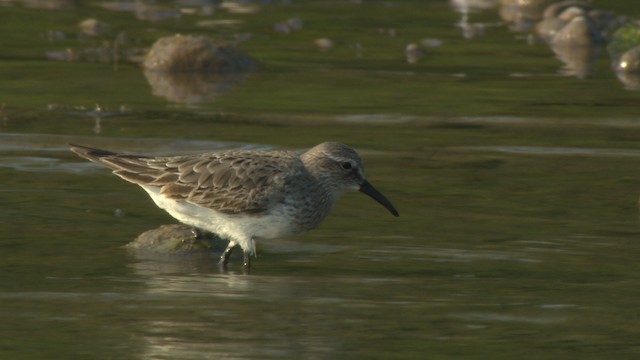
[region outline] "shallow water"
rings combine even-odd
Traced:
[[[308,2],[265,5],[255,14],[182,15],[179,20],[147,22],[125,12],[116,12],[86,4],[73,9],[51,10],[34,9],[17,2],[3,2],[8,19],[28,19],[30,27],[13,20],[2,23],[6,54],[0,58],[0,104],[0,269],[0,358],[15,359],[249,359],[333,359],[338,358],[379,359],[574,359],[636,359],[640,353],[638,318],[640,291],[639,243],[640,123],[636,110],[640,93],[628,90],[610,70],[604,55],[593,75],[584,79],[558,75],[563,66],[544,45],[528,45],[523,36],[500,24],[495,8],[470,14],[471,21],[493,24],[482,37],[465,40],[456,24],[461,18],[446,1],[410,2]],[[153,205],[144,192],[66,150],[69,142],[147,154],[187,153],[232,148],[304,148],[326,140],[344,141],[358,149],[366,162],[369,180],[395,204],[402,216],[394,219],[385,209],[361,194],[346,194],[327,221],[314,232],[259,245],[252,275],[242,275],[240,256],[233,258],[228,272],[221,272],[215,262],[223,243],[209,256],[141,257],[122,247],[145,231],[174,221]],[[91,15],[131,33],[140,44],[149,45],[156,37],[177,32],[203,32],[202,21],[217,19],[233,26],[213,32],[226,39],[253,34],[239,46],[264,64],[258,72],[231,82],[232,88],[198,103],[183,103],[156,95],[144,75],[135,65],[92,62],[56,62],[44,60],[46,51],[93,46],[106,40],[78,40],[76,23]],[[425,38],[442,40],[414,65],[405,62],[404,45]],[[273,24],[294,17],[305,20],[304,30],[287,35],[273,32]],[[640,18],[640,7],[632,1],[619,1],[612,10]],[[332,37],[336,46],[324,52],[314,48],[313,38]],[[47,40],[48,31],[63,31],[65,39]]]

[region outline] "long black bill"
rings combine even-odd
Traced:
[[[394,216],[398,217],[399,213],[388,199],[377,190],[365,179],[360,186],[359,191],[363,193],[368,195],[389,210]]]

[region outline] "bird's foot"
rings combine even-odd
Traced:
[[[230,241],[227,247],[220,257],[219,263],[221,270],[227,272],[229,259],[234,249],[237,245],[234,241]],[[248,251],[243,251],[243,274],[250,274],[251,264],[251,255]]]
[[[220,257],[220,259],[219,263],[221,267],[224,271],[226,271],[230,256],[232,253],[236,245],[236,243],[232,241],[230,241],[227,247]]]

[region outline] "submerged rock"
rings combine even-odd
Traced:
[[[189,104],[208,102],[229,91],[247,75],[245,74],[256,68],[256,62],[250,57],[232,47],[217,44],[211,39],[200,36],[187,36],[178,35],[157,40],[145,58],[143,63],[145,76],[153,90],[153,94],[174,102]]]
[[[590,13],[591,7],[578,1],[564,1],[549,6],[545,10],[543,19],[536,23],[534,30],[537,38],[549,43],[554,42],[572,46],[576,45],[581,46],[585,43],[595,42],[600,43],[601,39],[598,23],[591,17]],[[572,20],[580,19],[576,21]]]
[[[640,72],[636,72],[616,71],[616,75],[619,80],[624,86],[626,90],[636,91],[640,90]]]
[[[535,35],[540,39],[546,43],[550,42],[557,34],[567,23],[567,22],[556,17],[550,17],[543,19],[536,24],[534,28]]]
[[[552,49],[557,59],[561,61],[564,65],[560,72],[562,75],[574,76],[581,79],[593,74],[600,55],[600,47],[594,46],[552,46]]]
[[[640,45],[630,49],[624,53],[622,55],[619,60],[615,64],[615,70],[619,72],[640,73]]]
[[[125,246],[129,250],[155,253],[159,254],[190,253],[197,253],[210,252],[212,248],[212,241],[197,235],[192,228],[184,225],[174,224],[169,225],[163,225],[158,228],[147,231],[141,234],[133,241]]]
[[[146,70],[166,72],[191,72],[214,73],[233,73],[250,71],[254,68],[255,62],[251,57],[232,47],[218,44],[211,39],[201,36],[190,36],[177,35],[158,39],[151,48],[144,60],[143,65]]]
[[[561,46],[565,47],[570,46],[601,46],[602,40],[594,22],[587,16],[579,15],[574,17],[555,35],[551,41],[552,46],[556,47]]]
[[[560,17],[563,12],[569,8],[580,9],[585,13],[591,10],[592,6],[586,2],[573,0],[569,0],[567,1],[563,1],[552,4],[546,7],[543,13],[543,18],[551,18]]]
[[[543,19],[535,25],[535,38],[550,44],[552,50],[558,59],[566,65],[561,72],[566,75],[574,75],[581,78],[592,74],[603,46],[609,42],[607,49],[614,59],[618,58],[622,53],[633,45],[639,44],[640,38],[640,31],[635,31],[624,25],[632,22],[627,16],[619,16],[612,12],[598,9],[583,1],[569,0],[558,2],[547,7],[543,14]],[[630,43],[627,38],[637,38]],[[619,28],[628,29],[624,31]]]
[[[212,102],[220,96],[230,91],[247,76],[244,74],[220,74],[184,72],[179,73],[175,72],[162,72],[145,70],[144,75],[152,89],[153,95],[160,97],[173,102],[185,104],[194,104],[206,102]]]
[[[419,44],[415,43],[409,43],[405,48],[405,55],[406,59],[409,64],[414,64],[418,62],[419,60],[425,56],[425,52],[424,51],[420,46]]]
[[[585,17],[588,16],[588,11],[580,7],[574,6],[567,8],[558,15],[557,18],[568,23],[569,22],[575,18],[581,16]]]
[[[565,64],[562,74],[575,76],[579,78],[583,78],[592,74],[600,54],[602,40],[592,21],[587,16],[578,16],[574,18],[555,35],[551,41],[551,48],[557,58]]]
[[[106,23],[100,21],[94,18],[89,18],[77,24],[79,27],[82,33],[83,34],[91,36],[97,36],[101,35],[109,30],[110,26]]]
[[[612,12],[593,8],[591,5],[582,1],[568,0],[549,5],[543,13],[543,19],[538,22],[535,27],[535,34],[537,38],[549,43],[555,36],[559,32],[574,19],[579,17],[586,18],[591,32],[590,36],[602,43],[610,39],[612,34],[620,27],[630,22],[632,20],[625,16],[619,16]],[[576,34],[576,41],[580,41],[586,37]],[[577,31],[575,29],[570,31]]]

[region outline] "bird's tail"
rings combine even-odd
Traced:
[[[158,186],[163,185],[171,180],[175,180],[179,176],[175,175],[169,180],[166,176],[162,182],[157,181],[165,174],[166,167],[161,161],[160,165],[151,165],[153,158],[145,156],[115,153],[107,150],[98,149],[69,143],[71,151],[82,157],[91,161],[107,167],[113,170],[113,173],[130,182],[140,185],[146,185],[151,183]]]
[[[111,156],[118,155],[115,153],[110,151],[88,147],[75,144],[69,144],[71,151],[75,153],[81,157],[91,161],[97,163],[113,168],[109,163],[103,161],[103,158]]]

